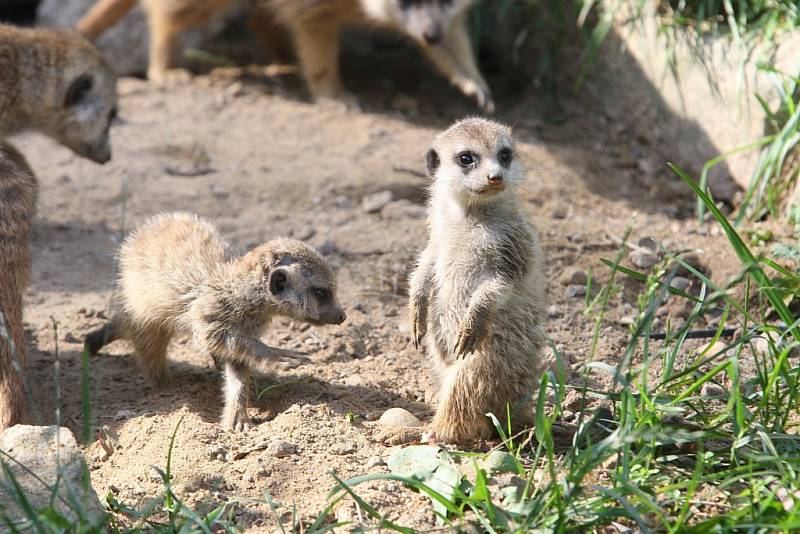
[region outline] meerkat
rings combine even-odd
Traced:
[[[28,283],[31,262],[28,236],[37,198],[37,183],[29,166],[21,154],[8,144],[0,142],[0,431],[21,422],[24,413],[25,401],[23,385],[23,374],[26,362],[26,350],[23,331],[23,293]]]
[[[111,157],[109,134],[110,125],[117,113],[116,78],[106,61],[90,42],[73,30],[59,29],[24,29],[0,24],[0,139],[27,129],[39,131],[64,145],[79,155],[99,163],[106,163]]]
[[[250,368],[260,368],[269,362],[282,361],[292,362],[303,361],[306,357],[298,352],[266,346],[258,339],[273,317],[282,316],[319,325],[343,323],[346,316],[336,297],[336,278],[327,261],[311,247],[293,239],[277,239],[260,245],[241,257],[232,257],[227,246],[210,223],[193,215],[178,213],[159,215],[146,222],[125,240],[119,252],[120,277],[116,299],[121,307],[108,324],[86,336],[85,347],[93,355],[113,340],[124,339],[132,342],[138,359],[148,376],[157,381],[163,380],[166,373],[166,355],[168,342],[177,333],[189,333],[195,346],[217,363],[224,362],[225,396],[222,423],[225,428],[242,432],[252,426],[247,411]]]
[[[493,112],[494,104],[489,87],[480,72],[468,34],[468,11],[475,0],[249,0],[250,7],[257,12],[267,10],[272,16],[261,19],[268,21],[275,19],[291,31],[304,78],[314,98],[350,98],[340,79],[338,62],[341,29],[347,25],[364,25],[382,27],[408,35],[419,44],[432,63],[466,96],[474,99],[485,112]],[[151,39],[149,59],[148,78],[158,85],[165,85],[174,58],[177,38],[180,32],[203,24],[214,14],[232,5],[235,0],[141,0],[148,17]],[[91,38],[97,37],[135,4],[130,0],[101,0],[75,27]],[[262,31],[262,37],[270,31]]]
[[[517,189],[525,178],[525,172],[516,153],[510,128],[489,120],[470,118],[458,122],[437,136],[426,157],[427,170],[433,180],[429,204],[429,240],[409,280],[409,308],[413,342],[416,348],[426,339],[426,348],[438,378],[437,408],[432,425],[436,438],[445,442],[461,443],[491,435],[494,428],[485,414],[492,413],[503,423],[510,409],[516,422],[527,422],[528,413],[522,405],[535,389],[543,369],[545,281],[542,255],[535,230],[528,221],[518,200]]]

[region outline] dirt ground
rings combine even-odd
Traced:
[[[246,434],[226,434],[218,424],[222,403],[220,374],[184,340],[170,346],[171,383],[157,388],[142,376],[125,342],[115,343],[91,361],[91,417],[114,452],[108,457],[97,440],[84,444],[98,495],[113,492],[125,505],[142,506],[160,491],[161,483],[151,466],[165,466],[170,437],[180,421],[171,462],[178,495],[194,508],[208,509],[227,499],[242,499],[235,519],[246,529],[273,531],[276,517],[288,520],[293,505],[304,518],[314,517],[324,508],[334,469],[341,478],[387,470],[382,460],[393,451],[371,439],[381,412],[397,405],[427,421],[433,413],[423,400],[431,383],[424,356],[411,347],[403,285],[416,251],[425,243],[423,156],[435,132],[475,109],[443,81],[412,66],[387,65],[345,80],[365,103],[363,111],[307,102],[296,76],[268,77],[257,69],[229,70],[198,77],[167,92],[153,90],[143,80],[121,79],[120,124],[113,128],[113,161],[103,167],[83,160],[39,135],[24,135],[13,140],[30,160],[42,184],[35,229],[32,285],[26,296],[26,323],[31,350],[28,380],[35,400],[29,412],[32,423],[51,424],[59,421],[81,436],[81,352],[83,335],[103,322],[115,276],[114,254],[121,234],[151,215],[170,210],[192,211],[211,219],[239,251],[279,235],[295,236],[319,247],[336,266],[348,319],[341,327],[314,328],[279,320],[265,338],[266,343],[306,351],[313,361],[296,369],[259,377],[256,388],[267,391],[250,409],[259,424]],[[513,125],[530,176],[522,194],[527,211],[540,232],[549,276],[549,336],[569,360],[576,378],[589,357],[593,319],[584,314],[584,298],[571,296],[561,278],[567,268],[591,269],[598,285],[609,277],[599,258],[613,259],[627,225],[634,220],[633,241],[651,235],[673,249],[694,249],[719,282],[738,270],[723,238],[711,226],[699,231],[691,212],[694,204],[654,150],[580,100],[566,97],[560,124],[544,122],[538,96],[513,97],[500,93],[498,118]],[[428,531],[435,520],[423,498],[390,481],[359,486],[360,495],[402,524]],[[634,314],[637,285],[629,281],[621,298],[614,300],[605,320],[596,359],[615,364],[629,339],[626,320]],[[375,214],[362,208],[364,195],[389,190],[395,199]],[[351,501],[344,501],[335,512],[337,519],[360,519]],[[292,445],[282,456],[264,448],[276,439]],[[284,506],[274,515],[263,502],[265,490]],[[681,315],[680,306],[665,308],[661,321]]]

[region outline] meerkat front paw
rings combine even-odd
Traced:
[[[423,338],[425,336],[427,327],[427,304],[424,298],[412,297],[410,307],[410,319],[412,330],[412,339],[415,349],[419,349]]]
[[[458,335],[458,340],[456,341],[455,354],[457,359],[465,358],[468,354],[472,354],[478,347],[483,337],[476,329],[468,325],[461,328],[461,330]]]
[[[469,97],[475,100],[479,107],[487,114],[493,114],[495,110],[495,105],[490,90],[486,87],[475,81],[470,79],[466,79],[456,82],[459,88],[465,96]]]

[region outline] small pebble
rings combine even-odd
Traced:
[[[568,298],[572,298],[581,297],[586,294],[586,286],[578,285],[571,285],[566,288],[566,293],[565,293]]]
[[[585,271],[576,267],[568,267],[562,274],[560,278],[562,285],[568,286],[571,285],[581,285],[585,286],[588,282],[588,276]]]
[[[418,418],[403,408],[395,407],[389,409],[382,414],[379,420],[379,423],[384,426],[397,426],[418,427],[423,425]]]
[[[559,317],[561,314],[559,309],[558,306],[554,305],[549,305],[546,311],[548,317],[553,318]]]
[[[703,384],[701,391],[702,396],[707,397],[723,397],[725,394],[725,389],[717,384],[711,382],[707,382]]]
[[[380,466],[386,465],[384,459],[379,456],[375,456],[368,459],[366,467],[369,469]]]
[[[629,326],[634,324],[635,320],[635,318],[631,316],[624,316],[619,320],[619,324],[623,325],[624,326]]]
[[[377,213],[387,204],[393,200],[393,193],[389,190],[385,190],[366,195],[362,198],[362,209],[368,213]]]
[[[295,445],[291,443],[279,440],[274,440],[267,449],[267,454],[273,457],[277,458],[281,458],[290,456],[296,453],[297,449]]]
[[[113,418],[116,421],[121,421],[136,416],[136,412],[130,410],[124,409],[117,411]]]
[[[670,287],[685,292],[688,288],[691,283],[690,279],[680,276],[674,276],[670,283]]]
[[[635,249],[629,255],[629,260],[633,265],[642,269],[650,269],[660,261],[659,256],[655,253],[645,249]]]

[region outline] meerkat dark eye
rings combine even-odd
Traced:
[[[90,75],[84,74],[77,78],[70,86],[65,97],[64,103],[64,107],[67,108],[80,104],[84,100],[91,90],[93,86],[93,81]]]
[[[507,166],[510,164],[513,159],[513,151],[509,148],[502,148],[498,153],[498,159],[502,166]]]
[[[475,165],[477,159],[475,155],[471,152],[462,152],[457,155],[457,161],[460,166],[466,168]]]
[[[331,294],[330,291],[324,288],[313,288],[312,293],[316,300],[321,304],[327,303],[330,299]]]

